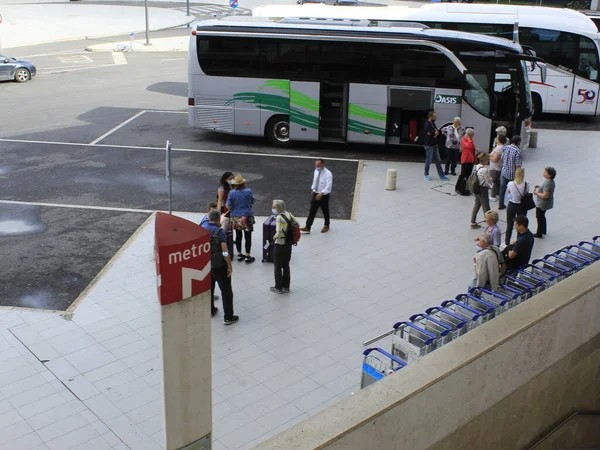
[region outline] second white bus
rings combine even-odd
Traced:
[[[418,22],[431,28],[452,30],[504,37],[512,40],[516,21],[518,25],[518,38],[521,45],[534,49],[537,56],[545,60],[548,65],[547,78],[542,82],[539,66],[531,65],[529,75],[535,112],[588,115],[596,115],[600,113],[598,101],[600,77],[599,72],[599,59],[598,30],[590,18],[574,10],[531,6],[441,3],[424,5],[419,8],[400,6],[362,7],[342,7],[319,4],[293,5],[265,5],[253,9],[253,15],[265,17],[307,17],[351,19],[367,19],[375,22],[386,21]]]

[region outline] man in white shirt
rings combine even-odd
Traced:
[[[329,202],[329,198],[332,188],[332,182],[333,178],[332,174],[325,166],[325,162],[322,158],[315,161],[315,170],[313,176],[313,180],[311,188],[312,192],[310,212],[305,225],[301,230],[306,233],[310,233],[311,228],[318,209],[321,208],[324,216],[324,225],[321,232],[324,233],[329,231],[330,223]]]

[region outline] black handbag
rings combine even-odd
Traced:
[[[524,211],[528,211],[533,209],[537,206],[536,205],[534,201],[532,193],[528,192],[526,194],[522,195],[521,202],[522,207]],[[527,183],[525,184],[525,188],[526,192],[528,190]]]

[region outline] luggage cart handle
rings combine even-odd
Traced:
[[[365,347],[371,344],[388,336],[394,333],[395,330],[393,329],[386,332],[375,337],[364,342],[362,343],[363,347]]]
[[[510,298],[500,293],[481,287],[474,287],[470,289],[469,288],[469,293],[473,293],[477,290],[479,290],[493,297],[499,297],[505,302],[510,301]]]
[[[447,300],[441,303],[442,307],[446,307],[449,305],[456,305],[471,312],[471,313],[475,315],[469,320],[476,321],[481,317],[481,313],[473,308],[469,305],[461,303],[459,303],[455,300]]]
[[[419,327],[414,324],[410,322],[399,322],[395,324],[394,324],[393,328],[394,328],[393,332],[394,332],[399,328],[402,326],[412,328],[424,334],[432,339],[437,339],[437,337],[432,333]]]
[[[434,313],[438,311],[444,312],[446,314],[452,317],[461,322],[460,324],[455,327],[460,328],[463,326],[467,323],[467,318],[463,317],[460,316],[444,308],[438,307],[433,307],[428,309],[427,308],[426,313],[429,314]]]
[[[380,348],[369,348],[363,351],[363,355],[365,356],[369,355],[372,351],[376,351],[389,358],[393,361],[400,365],[402,367],[406,366],[407,364],[406,362],[395,356]]]

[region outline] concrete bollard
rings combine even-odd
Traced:
[[[530,132],[529,141],[529,147],[532,148],[537,148],[538,136],[538,132],[536,131],[532,131]]]
[[[386,183],[386,190],[396,190],[397,174],[397,170],[395,169],[389,169],[387,170]]]

